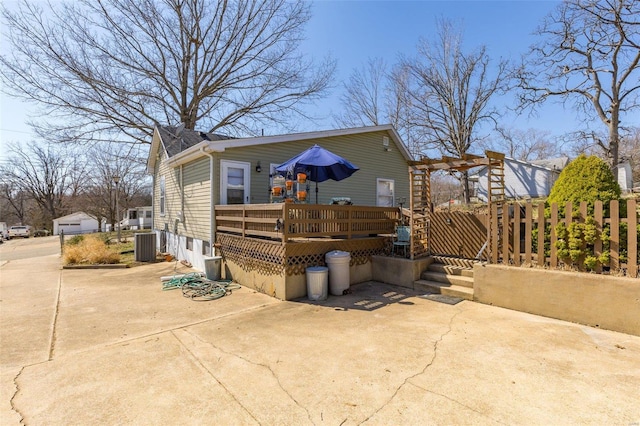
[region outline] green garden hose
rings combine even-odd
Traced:
[[[241,288],[240,284],[234,283],[230,280],[209,280],[203,277],[198,273],[193,273],[182,276],[173,278],[163,284],[163,291],[176,289],[178,288],[182,289],[183,296],[196,301],[205,301],[218,299],[233,291],[232,290]]]

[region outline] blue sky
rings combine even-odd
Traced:
[[[446,18],[458,25],[464,35],[464,46],[470,50],[484,44],[494,63],[500,59],[517,60],[535,40],[532,34],[542,19],[557,6],[559,2],[546,0],[518,1],[341,1],[322,0],[315,3],[313,9],[314,16],[308,28],[308,40],[302,45],[307,53],[319,57],[329,54],[338,60],[338,81],[346,81],[354,68],[361,67],[371,57],[381,57],[390,65],[396,62],[399,55],[414,56],[419,39],[433,40],[436,35],[436,20]],[[566,133],[578,125],[573,114],[564,110],[561,106],[549,104],[540,111],[537,118],[524,116],[517,118],[512,114],[507,116],[505,124],[509,127],[550,129],[554,134]],[[339,97],[342,88],[339,82],[333,94],[317,109],[324,116],[328,116],[340,109]],[[513,106],[513,94],[497,101],[502,107]],[[321,123],[321,127],[330,126],[333,122],[329,117]]]
[[[518,59],[534,40],[532,33],[543,17],[554,9],[559,2],[546,0],[517,1],[345,1],[320,0],[313,3],[313,17],[307,27],[307,39],[302,46],[303,52],[319,60],[329,54],[337,60],[338,70],[334,89],[331,96],[310,110],[326,118],[314,123],[301,123],[300,130],[320,130],[332,128],[334,124],[331,114],[339,110],[340,105],[338,100],[342,89],[342,81],[347,80],[353,69],[362,66],[372,57],[381,57],[390,65],[396,62],[399,55],[414,55],[419,38],[432,39],[435,35],[436,19],[447,18],[461,25],[464,35],[465,45],[471,48],[484,44],[491,58]],[[556,136],[579,128],[581,124],[570,110],[565,110],[561,105],[548,103],[540,111],[538,117],[516,117],[512,114],[506,116],[503,124],[508,127],[546,129]],[[25,123],[29,107],[1,95],[0,143],[11,141],[25,141],[30,139],[29,130]],[[513,97],[509,96],[496,102],[503,107],[513,105]]]

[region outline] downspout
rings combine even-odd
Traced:
[[[182,213],[182,217],[184,217],[184,190],[183,171],[183,166],[181,163],[180,168],[180,186],[181,200],[180,210]]]
[[[210,188],[210,248],[210,252],[211,256],[215,256],[215,233],[216,225],[215,214],[214,191],[214,182],[213,178],[214,170],[214,157],[213,153],[205,151],[205,147],[201,148],[202,153],[209,156]]]

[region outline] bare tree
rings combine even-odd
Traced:
[[[616,165],[619,159],[620,128],[621,116],[639,108],[640,76],[639,66],[640,56],[640,3],[636,0],[567,0],[545,19],[537,31],[542,40],[532,47],[525,57],[517,74],[521,90],[520,99],[522,107],[536,106],[551,98],[557,98],[565,102],[572,102],[577,111],[585,115],[587,120],[595,116],[607,127],[608,138],[601,142],[613,171],[617,173]]]
[[[634,185],[640,182],[640,127],[636,127],[631,129],[621,138],[620,145],[620,158],[629,160],[632,169]]]
[[[54,219],[68,213],[69,197],[74,195],[72,190],[77,187],[72,180],[82,175],[82,164],[74,160],[76,156],[70,150],[50,144],[43,146],[32,144],[28,149],[16,144],[9,146],[9,161],[1,167],[2,179],[7,188],[13,188],[8,196],[20,197],[15,201],[15,209],[17,214],[24,207],[24,203],[19,207],[22,197],[33,200],[40,209],[42,220],[47,224]]]
[[[27,206],[26,206],[28,198],[24,192],[19,188],[16,185],[12,180],[8,179],[6,175],[2,175],[0,187],[0,200],[2,200],[2,207],[0,210],[2,221],[7,222],[10,226],[13,224],[21,224],[26,223],[27,215]]]
[[[478,126],[487,121],[494,125],[499,112],[488,103],[493,96],[504,90],[507,76],[507,64],[503,60],[494,66],[490,66],[490,60],[484,45],[469,53],[462,52],[462,35],[455,30],[453,24],[447,21],[439,21],[438,26],[438,39],[434,42],[422,41],[418,47],[418,58],[404,60],[403,65],[409,71],[410,79],[407,89],[410,105],[409,124],[423,138],[423,149],[438,149],[443,155],[464,156],[479,138]],[[465,171],[461,176],[465,201],[470,202],[468,175]]]
[[[510,128],[497,127],[497,132],[500,139],[481,144],[486,148],[504,153],[509,157],[524,161],[531,161],[547,159],[562,155],[563,142],[559,141],[550,141],[551,132],[546,130],[541,130],[532,128],[525,130]]]
[[[84,211],[94,216],[100,220],[104,218],[111,224],[113,229],[116,221],[121,220],[123,211],[131,207],[139,207],[151,203],[150,194],[150,183],[148,178],[145,174],[145,164],[131,159],[140,157],[123,146],[110,146],[108,147],[95,148],[90,151],[89,167],[91,171],[87,174],[87,182],[84,188],[82,200],[80,204]],[[117,191],[114,181],[114,176],[119,176],[119,181]],[[120,212],[116,212],[116,196],[118,197]]]
[[[62,140],[122,140],[148,143],[155,123],[175,124],[182,123],[191,130],[197,125],[210,131],[224,128],[227,133],[254,133],[265,124],[284,125],[290,116],[303,113],[301,106],[322,96],[333,78],[334,62],[329,60],[317,64],[298,53],[304,27],[310,17],[310,4],[301,0],[161,0],[79,0],[67,3],[50,3],[42,9],[40,2],[25,0],[15,10],[3,7],[5,41],[11,44],[10,53],[0,58],[0,79],[6,93],[36,103],[43,108],[50,120],[34,123],[39,130]]]
[[[419,150],[415,142],[416,138],[408,125],[407,116],[409,103],[407,99],[407,82],[408,74],[402,67],[396,66],[389,72],[386,62],[380,58],[370,58],[366,64],[359,68],[353,70],[348,82],[343,85],[343,93],[340,98],[343,112],[334,116],[337,125],[345,127],[355,127],[388,124],[392,124],[401,135],[409,150],[415,157],[419,157]]]
[[[608,159],[607,140],[607,136],[604,132],[588,131],[578,131],[566,136],[568,140],[573,146],[573,153],[580,154],[594,155],[606,160]],[[640,182],[640,128],[636,127],[620,128],[619,145],[619,163],[627,159],[630,163],[632,170],[634,182]]]
[[[343,85],[344,92],[340,98],[343,109],[341,113],[334,118],[338,124],[345,127],[357,127],[386,124],[390,122],[384,107],[386,77],[386,64],[382,58],[370,58],[365,66],[355,69],[351,74],[348,82]]]

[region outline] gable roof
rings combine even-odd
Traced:
[[[547,165],[548,164],[561,164],[560,159],[542,160],[533,161],[529,162],[528,161],[520,160],[509,157],[504,158],[505,163],[508,162],[521,165],[535,169],[539,169],[544,170],[551,172],[560,173],[561,168],[554,168]],[[486,174],[487,166],[482,166],[469,175],[470,180],[477,179],[480,175],[484,176]],[[547,161],[552,162],[547,164]],[[556,161],[557,160],[557,163],[553,163]]]
[[[93,216],[88,214],[82,211],[78,211],[61,217],[55,218],[54,221],[74,219],[77,220],[85,220],[89,219],[98,220]]]
[[[531,161],[531,164],[539,165],[543,167],[555,170],[560,170],[564,169],[569,162],[569,157],[560,157],[556,158],[546,159],[541,160]]]
[[[193,160],[211,152],[223,152],[228,148],[244,147],[285,142],[303,141],[305,140],[383,131],[387,131],[403,156],[408,161],[413,159],[393,125],[385,125],[309,132],[244,138],[232,138],[227,136],[185,129],[177,135],[178,128],[169,126],[156,126],[154,133],[147,163],[147,172],[151,174],[158,158],[158,151],[162,145],[169,160],[168,164],[174,167]]]

